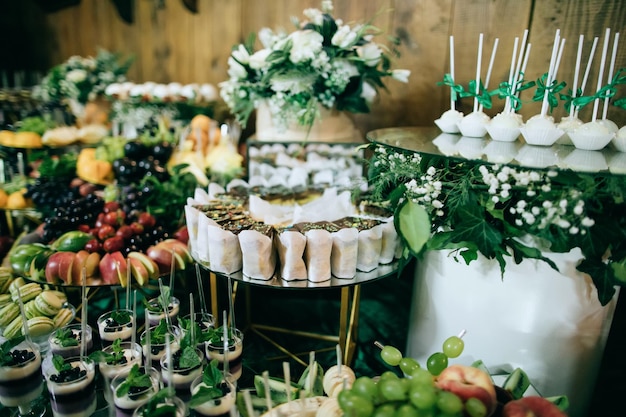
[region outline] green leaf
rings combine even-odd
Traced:
[[[144,373],[140,369],[139,364],[135,364],[131,369],[127,377],[118,387],[115,394],[119,397],[126,395],[129,391],[131,387],[147,388],[152,386],[152,382],[149,375]]]
[[[65,362],[65,359],[61,356],[56,354],[52,356],[52,362],[54,367],[59,373],[71,369],[71,364]]]
[[[494,258],[496,255],[496,247],[498,243],[502,241],[502,236],[500,231],[488,223],[478,206],[467,205],[458,209],[457,221],[455,228],[455,241],[470,241],[475,243],[479,251],[488,258]]]
[[[12,358],[10,355],[11,350],[25,340],[25,336],[19,336],[12,339],[6,341],[0,345],[0,366],[11,362]]]
[[[614,285],[615,285],[612,268],[604,263],[600,260],[595,260],[585,259],[577,266],[577,270],[584,272],[590,275],[597,289],[599,301],[603,306],[609,303],[613,297],[616,291]]]
[[[131,321],[131,317],[129,312],[124,310],[113,310],[111,314],[111,319],[116,323],[119,325],[123,325],[128,323]]]
[[[201,360],[199,359],[197,354],[195,348],[191,346],[188,346],[184,348],[180,358],[179,365],[181,369],[194,368],[201,364]]]
[[[209,401],[223,396],[221,389],[214,387],[209,387],[201,386],[199,389],[192,397],[189,404],[190,408],[193,408],[203,404]]]
[[[431,225],[430,218],[426,210],[420,205],[408,200],[398,209],[397,216],[394,217],[395,226],[404,242],[414,256],[419,254],[430,237],[431,231]]]
[[[223,374],[220,370],[218,366],[218,361],[214,359],[206,365],[203,374],[203,381],[206,385],[211,386],[217,386],[224,378]]]

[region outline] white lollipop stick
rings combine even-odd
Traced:
[[[495,58],[498,46],[499,40],[498,38],[495,38],[491,56],[490,59],[484,85],[487,90],[489,84],[493,65]],[[479,111],[483,111],[483,106],[482,103],[479,107]]]
[[[552,76],[551,83],[555,81],[557,78],[558,70],[560,66],[560,62],[562,57],[562,55],[564,48],[565,43],[566,39],[561,39],[561,42],[559,48],[555,65]]]
[[[572,98],[575,98],[578,86],[578,82],[580,66],[582,54],[583,45],[584,41],[584,36],[582,33],[579,37],[579,39],[576,60],[575,67],[574,78],[572,86]],[[571,119],[574,115],[575,106],[571,104],[570,109],[569,116]]]
[[[479,41],[477,57],[476,76],[475,83],[476,81],[475,90],[475,95],[477,96],[480,91],[480,85],[481,63],[482,58],[483,40],[483,33],[480,33],[479,37]],[[474,112],[478,111],[478,101],[476,96],[474,99],[474,105],[473,110]]]
[[[530,30],[526,29],[523,34],[522,40],[520,45],[519,54],[516,65],[514,75],[516,82],[520,79],[521,79],[521,77],[520,70],[523,74],[522,63],[524,57],[524,53],[526,46],[529,31]]]
[[[616,32],[615,34],[613,47],[608,76],[607,80],[607,84],[611,83],[614,73],[614,69],[617,51],[619,40],[619,32]],[[606,121],[608,110],[610,98],[609,97],[605,97],[604,102],[603,111],[603,115],[602,119]]]
[[[593,41],[592,46],[587,63],[587,64],[581,85],[581,91],[584,93],[588,79],[593,60],[593,59],[599,38],[595,37]],[[577,107],[575,111],[575,116],[577,117],[578,116],[579,108]]]
[[[514,45],[512,54],[511,59],[509,75],[508,80],[507,80],[510,87],[510,94],[514,94],[515,88],[513,85],[513,80],[515,61],[516,56],[519,43],[519,39],[517,36],[514,40]],[[510,105],[510,98],[508,95],[505,100],[504,112],[508,113]]]
[[[450,45],[450,75],[453,82],[455,78],[454,53],[454,38],[451,34],[449,41]],[[452,87],[451,86],[450,102],[450,106],[451,110],[455,110],[455,103],[453,91]]]
[[[603,46],[602,54],[601,58],[600,67],[598,74],[597,87],[596,92],[598,92],[602,86],[602,81],[608,48],[608,46],[610,35],[610,28],[607,28],[605,32],[605,38]],[[592,122],[596,122],[598,108],[599,104],[599,99],[594,99],[594,105],[592,117]]]
[[[517,88],[517,82],[518,84],[522,80],[525,73],[529,58],[532,45],[531,43],[527,43],[525,52],[524,53],[524,57],[523,62],[520,73],[518,75],[515,82],[516,90],[514,95],[519,98],[520,92]],[[510,109],[510,112],[514,113],[517,111],[514,109]],[[520,49],[520,53],[522,52]]]
[[[548,73],[546,80],[546,87],[550,85],[557,57],[559,45],[560,35],[560,30],[557,28],[553,46]],[[542,102],[541,116],[545,116],[547,114],[548,104],[548,94],[549,90],[546,88],[544,94]]]

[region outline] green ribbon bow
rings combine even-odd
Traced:
[[[490,94],[497,94],[499,98],[504,99],[509,98],[510,104],[512,108],[516,111],[520,110],[522,106],[522,102],[517,95],[518,92],[531,88],[536,85],[534,81],[524,81],[523,79],[515,83],[509,83],[505,81],[500,83],[497,89],[496,89]]]
[[[558,106],[558,102],[557,93],[563,89],[567,84],[564,82],[557,83],[554,79],[550,85],[546,84],[548,74],[546,73],[536,81],[537,89],[533,98],[533,101],[542,101],[547,91],[547,98],[550,109],[550,113],[551,111]]]
[[[587,96],[579,96],[571,99],[571,104],[579,108],[582,108],[597,99],[601,100],[605,99],[609,99],[613,97],[617,94],[617,87],[622,84],[626,84],[626,75],[622,75],[623,72],[626,72],[626,68],[621,68],[616,73],[610,83],[599,89],[595,94]],[[616,100],[613,104],[618,107],[626,109],[626,98],[621,98],[623,99]]]
[[[452,100],[456,101],[457,97],[463,97],[465,93],[464,88],[461,84],[455,84],[455,83],[450,73],[445,73],[443,81],[437,82],[438,86],[444,85],[450,87],[451,89]]]

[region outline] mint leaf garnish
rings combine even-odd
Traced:
[[[70,328],[62,328],[57,330],[55,334],[55,338],[60,346],[65,347],[78,346],[79,344],[78,338],[74,336],[74,334]]]
[[[189,404],[190,408],[193,408],[203,404],[209,401],[223,396],[222,390],[218,388],[201,386],[199,389],[192,397]]]
[[[11,350],[25,340],[25,336],[20,336],[6,341],[0,345],[0,366],[5,366],[3,365],[9,364],[13,362],[12,356],[10,354]]]
[[[149,375],[144,373],[140,369],[138,364],[135,364],[131,369],[126,379],[123,383],[119,385],[116,391],[116,395],[119,397],[126,395],[129,391],[131,387],[148,388],[152,386],[152,383]]]
[[[220,382],[224,379],[224,375],[220,370],[218,366],[218,362],[215,358],[207,365],[203,371],[203,382],[207,385],[213,387],[218,386]]]
[[[199,359],[197,354],[195,348],[191,346],[188,346],[183,349],[179,362],[179,368],[182,369],[194,368],[201,364],[201,360]]]
[[[116,310],[111,312],[111,319],[115,321],[117,324],[121,325],[129,323],[131,321],[131,317],[129,312],[124,310]]]
[[[60,373],[64,371],[70,371],[72,367],[70,363],[66,363],[64,358],[62,356],[58,355],[53,355],[52,359],[52,363],[53,363],[55,369]]]
[[[151,397],[149,401],[143,406],[138,414],[142,417],[151,417],[170,416],[175,414],[176,406],[170,402],[168,400],[172,394],[169,388],[164,388]]]
[[[165,344],[165,336],[168,332],[168,327],[165,319],[161,319],[158,325],[150,330],[151,345],[160,345]],[[145,340],[145,334],[142,338],[142,344]]]
[[[97,362],[104,362],[109,365],[115,365],[119,363],[123,360],[124,356],[124,350],[121,346],[122,341],[121,337],[114,340],[111,346],[112,352],[98,351],[94,351],[88,356],[93,360]]]

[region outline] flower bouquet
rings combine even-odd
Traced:
[[[304,9],[305,21],[293,18],[296,30],[290,34],[275,32],[268,28],[261,29],[258,37],[264,48],[253,52],[254,35],[249,41],[234,48],[229,60],[228,80],[220,84],[220,94],[240,123],[245,126],[251,113],[256,109],[266,109],[278,134],[294,126],[308,129],[306,137],[314,137],[308,133],[324,111],[339,112],[368,113],[379,88],[384,88],[383,79],[389,77],[407,83],[410,71],[401,69],[391,70],[390,49],[372,40],[381,31],[368,23],[351,26],[331,15],[333,7],[331,1],[322,1],[322,9]],[[257,136],[259,118],[257,114]]]

